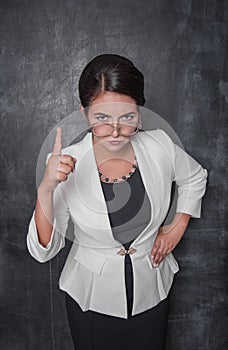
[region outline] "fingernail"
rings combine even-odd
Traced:
[[[160,265],[158,263],[154,263],[153,266],[155,268],[156,268]]]

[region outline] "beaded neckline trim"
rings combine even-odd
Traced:
[[[124,175],[120,178],[111,178],[106,176],[102,173],[99,171],[98,173],[101,181],[107,183],[111,184],[112,183],[119,183],[125,181],[131,177],[133,175],[137,168],[137,161],[135,160],[131,167],[131,171],[128,174]]]

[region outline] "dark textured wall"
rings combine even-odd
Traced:
[[[172,291],[167,350],[224,350],[228,348],[226,335],[225,314],[228,305],[225,290],[225,193],[226,187],[225,164],[225,140],[224,133],[228,99],[227,54],[227,1],[203,0],[160,0],[94,1],[76,0],[50,0],[44,1],[0,0],[1,47],[0,56],[1,101],[0,156],[1,171],[0,190],[1,201],[0,212],[0,348],[6,350],[71,350],[72,346],[65,312],[63,294],[58,288],[58,280],[70,243],[50,262],[39,264],[28,253],[25,242],[28,224],[35,204],[36,183],[35,172],[37,159],[41,146],[49,132],[57,122],[79,108],[77,84],[81,70],[90,59],[101,53],[116,53],[126,55],[144,72],[146,80],[146,107],[153,110],[168,121],[180,137],[187,151],[209,171],[208,189],[203,201],[202,219],[192,219],[183,238],[174,253],[180,265],[180,271],[176,276]]]

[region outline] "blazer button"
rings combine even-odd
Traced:
[[[128,250],[123,249],[123,248],[118,251],[117,254],[122,256],[128,254],[132,254],[136,252],[137,250],[134,248],[132,247]]]

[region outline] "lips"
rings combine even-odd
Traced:
[[[119,141],[115,140],[116,141],[108,141],[109,144],[114,145],[118,145],[123,141]]]

